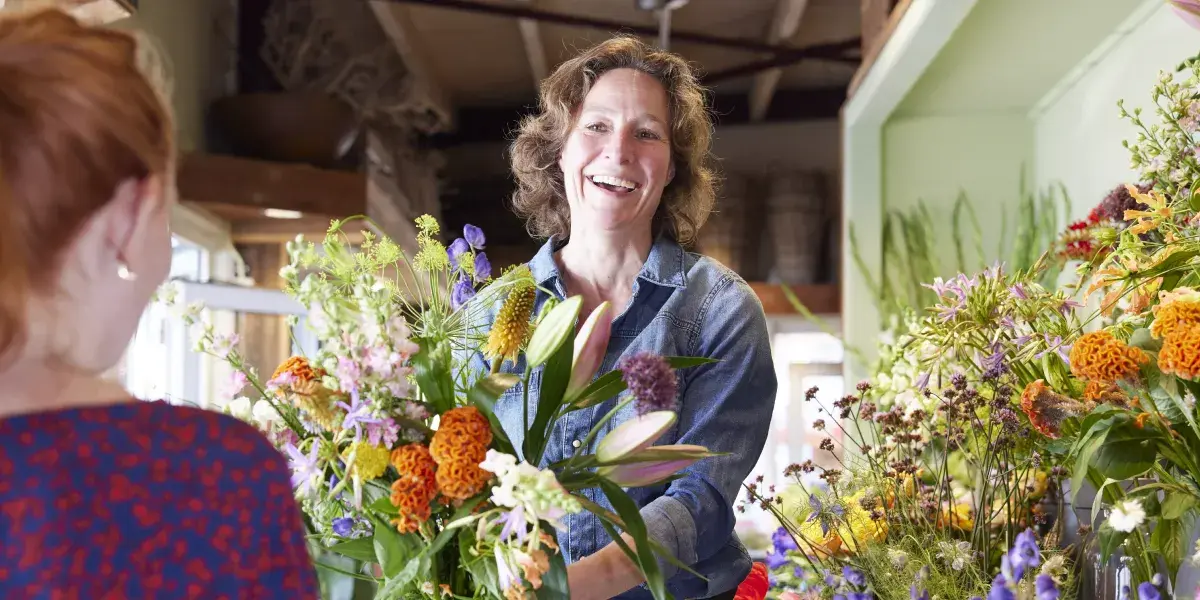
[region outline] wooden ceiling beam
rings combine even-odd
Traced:
[[[366,176],[360,173],[320,169],[306,165],[278,163],[228,156],[191,153],[183,158],[177,176],[177,183],[181,199],[201,205],[227,205],[256,210],[275,209],[301,212],[305,216],[319,216],[325,220],[365,214],[367,195]]]
[[[517,23],[519,28],[533,81],[535,90],[539,88],[540,84],[549,74],[549,65],[541,33],[539,22],[533,19],[525,18],[520,18]],[[520,0],[533,6],[536,0]]]
[[[416,87],[416,92],[423,96],[429,108],[437,113],[442,122],[449,128],[453,128],[455,117],[454,107],[449,95],[436,76],[421,45],[415,40],[413,26],[408,7],[395,3],[382,0],[370,0],[368,3],[384,31],[392,41],[398,53],[408,69]]]
[[[795,35],[810,0],[777,0],[775,11],[767,35],[767,43],[773,45],[785,42]],[[756,74],[749,94],[750,118],[751,122],[758,122],[764,119],[783,71],[781,67],[774,67]]]

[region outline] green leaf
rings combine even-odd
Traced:
[[[496,373],[480,379],[468,393],[468,401],[479,410],[488,418],[493,434],[493,444],[498,452],[509,454],[515,454],[514,448],[504,429],[495,414],[495,402],[501,395],[521,380],[517,375],[502,373]]]
[[[461,526],[452,527],[448,526],[471,515],[474,510],[483,500],[484,496],[477,496],[468,500],[457,509],[454,514],[449,520],[447,525],[424,551],[426,555],[436,555],[450,540]]]
[[[393,576],[388,577],[382,588],[376,595],[375,600],[400,600],[410,596],[405,593],[405,588],[414,583],[418,576],[428,573],[431,563],[428,556],[420,555],[406,562],[402,569]],[[421,576],[420,580],[428,580],[428,576]]]
[[[460,563],[470,574],[477,588],[481,587],[487,590],[493,598],[505,598],[504,593],[499,588],[499,581],[496,561],[494,556],[475,556],[471,552],[476,543],[475,532],[470,529],[461,529],[459,533],[459,541]]]
[[[616,396],[627,389],[627,385],[622,379],[621,371],[613,370],[597,378],[582,391],[579,396],[571,405],[572,411],[596,405]]]
[[[365,562],[374,563],[378,562],[375,550],[374,539],[365,537],[341,542],[327,548],[331,551],[346,557]]]
[[[1167,493],[1165,499],[1162,504],[1162,518],[1170,520],[1178,519],[1188,512],[1200,507],[1200,503],[1194,495],[1179,491],[1172,491]]]
[[[560,345],[543,367],[539,396],[536,401],[536,412],[529,431],[525,433],[523,450],[525,459],[532,464],[539,464],[545,448],[545,442],[553,425],[552,421],[559,413],[570,381],[573,359],[575,328],[572,319]],[[578,305],[574,313],[578,313]]]
[[[1167,572],[1172,574],[1177,573],[1183,561],[1183,557],[1185,552],[1184,547],[1187,541],[1185,537],[1187,533],[1183,520],[1177,519],[1164,519],[1157,520],[1150,538],[1150,546],[1156,550],[1163,558],[1167,566]]]
[[[411,560],[420,552],[423,545],[414,534],[401,534],[387,522],[381,519],[373,518],[374,524],[374,548],[385,577],[392,578],[399,574]]]
[[[430,339],[418,338],[416,341],[421,350],[412,356],[412,361],[418,386],[436,414],[440,414],[454,408],[454,389],[451,368],[451,351],[449,343],[445,341],[436,342]]]
[[[1148,436],[1154,436],[1154,432],[1127,427],[1122,429],[1111,431],[1094,455],[1090,466],[1106,478],[1118,480],[1127,480],[1146,472],[1152,467],[1157,454],[1157,442]]]
[[[1101,564],[1107,563],[1112,554],[1126,539],[1129,535],[1128,533],[1120,532],[1105,523],[1100,529],[1099,536],[1101,551]]]
[[[1076,498],[1087,478],[1090,463],[1093,455],[1103,443],[1107,432],[1102,431],[1095,434],[1084,434],[1081,438],[1088,436],[1083,446],[1078,453],[1076,462],[1072,472],[1071,487],[1071,501],[1074,502]]]
[[[694,357],[672,356],[663,357],[674,370],[683,369],[720,362],[719,360],[705,357]]]
[[[565,560],[561,552],[555,552],[549,555],[549,570],[542,575],[542,587],[536,591],[536,598],[558,600],[570,597],[566,565]],[[555,532],[543,524],[543,531],[553,537]]]
[[[390,497],[380,497],[368,505],[369,510],[388,515],[395,516],[399,514],[398,509],[395,505],[392,504]]]
[[[663,576],[659,569],[656,558],[650,546],[646,527],[637,506],[624,490],[610,481],[601,478],[599,486],[625,524],[625,532],[633,538],[637,551],[637,563],[646,580],[649,589],[656,600],[664,600],[668,597]]]
[[[1138,277],[1142,279],[1151,279],[1155,277],[1164,276],[1167,272],[1175,269],[1183,265],[1188,261],[1200,254],[1200,250],[1181,250],[1170,255],[1156,266],[1138,273]],[[1170,291],[1170,288],[1160,287],[1161,291]]]
[[[574,296],[557,305],[543,318],[530,339],[526,353],[526,363],[530,369],[534,369],[546,363],[559,349],[574,331],[583,300],[582,296]]]

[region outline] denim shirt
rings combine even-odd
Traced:
[[[708,580],[704,581],[664,560],[658,560],[671,593],[678,598],[704,598],[737,588],[752,566],[745,548],[734,533],[734,507],[741,485],[757,462],[767,437],[777,386],[764,313],[757,296],[738,275],[713,260],[687,252],[667,236],[658,238],[634,284],[631,302],[613,322],[610,340],[599,374],[611,371],[622,357],[646,350],[666,356],[700,356],[718,359],[717,363],[677,371],[679,386],[679,419],[656,444],[695,444],[728,455],[704,459],[681,472],[684,476],[668,484],[627,490],[639,508],[652,538]],[[553,429],[540,467],[570,456],[599,418],[611,411],[618,401],[614,398],[591,408],[566,414]],[[566,530],[558,533],[558,541],[568,563],[594,553],[612,541],[596,517],[587,511],[565,518]],[[553,254],[563,244],[551,238],[528,264],[537,283],[562,299],[567,296]],[[524,440],[521,384],[516,385],[496,402],[496,415],[517,449]],[[531,374],[529,415],[535,414],[541,369]],[[630,405],[606,425],[596,441],[635,413]],[[652,597],[644,584],[617,597],[631,599]],[[611,510],[611,506],[600,490],[585,490],[586,497]],[[489,368],[480,353],[471,358],[472,371],[485,374]],[[524,359],[517,365],[505,362],[505,372],[524,372]],[[481,326],[488,331],[497,309],[492,307]],[[539,311],[549,296],[539,289],[535,306]]]

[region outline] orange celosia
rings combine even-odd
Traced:
[[[1141,349],[1129,346],[1106,331],[1097,331],[1084,334],[1075,343],[1069,355],[1072,373],[1077,377],[1105,382],[1114,382],[1119,380],[1136,378],[1140,371],[1140,365],[1149,359]]]
[[[1153,308],[1155,317],[1150,329],[1151,334],[1156,338],[1163,338],[1171,335],[1174,331],[1189,326],[1200,325],[1200,301],[1188,300],[1175,300],[1165,304],[1161,304]]]
[[[466,406],[453,409],[444,413],[440,417],[440,431],[452,427],[459,429],[476,438],[485,446],[490,444],[492,440],[492,433],[488,419],[473,406]]]
[[[481,492],[492,476],[491,473],[479,467],[477,463],[465,460],[449,460],[439,463],[437,471],[436,480],[438,487],[443,495],[449,498],[462,500],[467,499]]]
[[[436,466],[427,448],[419,444],[410,444],[392,451],[391,462],[400,475],[392,485],[391,503],[398,508],[399,516],[391,521],[403,533],[415,532],[431,515],[430,504],[437,494],[436,476],[435,472]]]
[[[1165,374],[1172,374],[1184,379],[1193,380],[1200,377],[1200,325],[1189,324],[1175,328],[1165,339],[1158,356],[1158,364],[1161,371]]]
[[[1021,396],[1021,407],[1036,430],[1046,436],[1053,439],[1059,437],[1062,422],[1069,416],[1081,414],[1085,407],[1080,403],[1070,398],[1057,393],[1047,387],[1043,380],[1036,380],[1027,385]]]
[[[459,428],[453,427],[440,429],[434,436],[430,446],[430,451],[433,458],[438,464],[450,460],[464,460],[479,464],[486,458],[487,446],[480,442],[479,438],[473,437]]]
[[[324,375],[324,371],[318,368],[313,368],[305,357],[298,356],[292,356],[282,363],[274,372],[271,379],[275,379],[285,372],[290,372],[295,378],[296,383],[308,383],[316,380],[320,378]]]

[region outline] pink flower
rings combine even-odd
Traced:
[[[282,387],[290,385],[295,382],[296,378],[294,374],[289,371],[284,371],[274,378],[267,382],[267,391],[273,392]]]
[[[358,364],[353,360],[344,356],[338,357],[338,363],[336,369],[336,375],[342,390],[349,390],[358,387],[358,383],[362,376],[361,370]]]
[[[381,444],[390,449],[397,442],[401,428],[391,419],[384,419],[378,422],[366,424],[366,429],[369,443],[377,446]]]
[[[232,398],[238,395],[247,384],[248,380],[244,372],[240,370],[236,370],[232,375],[230,379],[222,389],[222,396],[228,398]]]
[[[1194,28],[1200,29],[1200,0],[1168,0],[1174,11],[1188,24]]]
[[[222,359],[226,359],[239,342],[240,338],[236,332],[227,336],[222,334],[214,336],[211,348],[213,354]]]
[[[584,390],[592,380],[606,353],[611,331],[611,304],[603,301],[588,317],[575,339],[574,355],[571,375],[565,396],[566,403],[574,400],[578,394]]]

